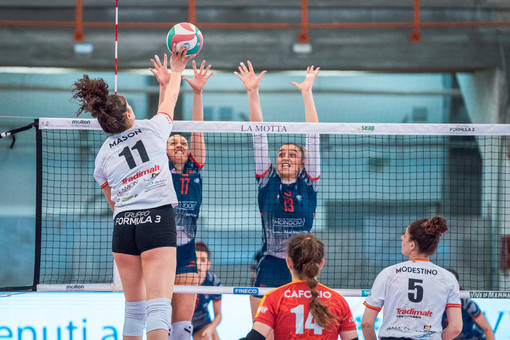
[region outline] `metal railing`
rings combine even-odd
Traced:
[[[420,0],[414,0],[413,9],[413,20],[397,22],[379,22],[313,23],[309,22],[308,14],[309,10],[309,0],[301,0],[301,23],[295,23],[278,22],[264,23],[202,22],[196,22],[196,0],[188,0],[188,21],[203,29],[296,29],[301,30],[298,39],[298,43],[310,43],[309,31],[315,29],[374,29],[379,28],[386,29],[393,28],[412,29],[410,36],[411,42],[419,42],[421,38],[421,30],[425,28],[459,28],[488,27],[510,27],[510,21],[457,21],[423,22],[420,18]],[[103,22],[83,21],[83,5],[82,0],[76,0],[75,21],[25,20],[0,20],[0,26],[24,26],[53,27],[75,27],[74,39],[77,43],[85,40],[84,28],[114,28],[115,22]],[[118,25],[124,28],[167,28],[176,23],[162,22],[122,22]]]

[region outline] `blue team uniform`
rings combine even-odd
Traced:
[[[212,322],[208,309],[210,301],[216,302],[221,300],[221,294],[217,294],[212,295],[206,294],[198,294],[197,297],[195,309],[192,320],[193,328],[193,333],[197,332]],[[220,282],[216,275],[208,271],[207,272],[206,277],[201,286],[221,286]]]
[[[173,164],[169,162],[170,169],[174,186],[178,201],[178,205],[174,208],[177,233],[177,274],[181,274],[189,272],[196,272],[195,238],[200,207],[202,202],[202,188],[201,167],[196,163],[190,154],[184,166],[183,174],[177,173]]]
[[[314,219],[317,203],[317,192],[315,182],[310,179],[304,170],[301,170],[295,182],[290,184],[284,184],[272,164],[264,175],[257,177],[258,187],[258,202],[262,220],[264,244],[262,250],[263,254],[282,258],[286,258],[286,243],[293,235],[304,232],[310,232]]]
[[[294,182],[283,181],[269,158],[267,136],[266,134],[254,134],[253,139],[255,162],[255,171],[258,188],[258,201],[263,231],[263,246],[261,250],[262,256],[258,264],[254,286],[259,287],[278,287],[291,281],[291,276],[286,264],[287,248],[287,241],[295,234],[311,231],[317,204],[317,193],[320,175],[320,136],[316,134],[306,134],[306,150],[304,160],[304,168],[298,174]]]
[[[262,252],[263,256],[258,266],[256,278],[254,286],[263,287],[278,287],[291,281],[291,275],[285,263],[287,242],[294,234],[311,231],[317,204],[317,190],[318,180],[309,178],[305,170],[301,170],[295,182],[290,184],[282,183],[281,179],[273,165],[270,166],[266,173],[261,176],[256,176],[259,187],[258,199],[263,229],[263,243]]]
[[[475,321],[482,313],[478,305],[474,301],[469,298],[461,298],[461,306],[463,326],[462,331],[455,339],[469,339],[473,340],[477,339],[482,340],[486,338],[483,330]],[[443,315],[443,328],[447,327],[447,317],[446,312]]]

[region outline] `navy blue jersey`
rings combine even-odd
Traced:
[[[469,298],[461,298],[461,305],[463,326],[462,331],[455,339],[485,339],[485,335],[483,329],[474,321],[481,315],[481,311],[478,305],[474,301]],[[443,315],[443,328],[447,327],[447,317],[446,312]]]
[[[190,154],[184,166],[183,174],[177,173],[173,164],[169,161],[169,165],[172,176],[174,188],[178,199],[178,205],[174,208],[177,233],[177,245],[183,245],[195,239],[197,225],[197,221],[202,200],[202,187],[201,168],[193,159]]]
[[[194,331],[198,331],[204,327],[212,321],[208,310],[208,306],[211,301],[221,301],[221,294],[216,295],[202,294],[197,294],[196,304],[192,320]],[[204,281],[201,286],[221,286],[220,282],[216,275],[208,271],[207,272],[206,277]]]
[[[314,220],[317,203],[317,186],[318,180],[311,180],[304,169],[300,172],[295,182],[288,184],[283,183],[275,168],[271,164],[268,170],[263,175],[257,175],[258,189],[258,198],[259,208],[261,215],[263,230],[264,244],[262,250],[264,255],[270,255],[281,258],[286,258],[286,242],[295,234],[305,232],[310,232]]]

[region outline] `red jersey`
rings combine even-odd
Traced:
[[[267,293],[262,300],[260,304],[254,321],[263,323],[273,328],[275,340],[282,339],[312,339],[337,340],[339,332],[356,330],[351,311],[346,301],[342,295],[323,285],[318,284],[317,289],[319,293],[318,299],[326,303],[332,313],[338,317],[339,323],[325,328],[320,327],[315,321],[309,309],[309,304],[311,300],[311,292],[305,280],[296,280],[288,284],[282,286]]]

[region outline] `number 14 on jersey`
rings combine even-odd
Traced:
[[[292,313],[296,315],[295,330],[295,334],[304,334],[304,329],[309,329],[314,331],[313,335],[318,335],[322,334],[323,328],[314,322],[313,315],[309,312],[305,322],[304,317],[304,305],[299,305],[290,310]]]

